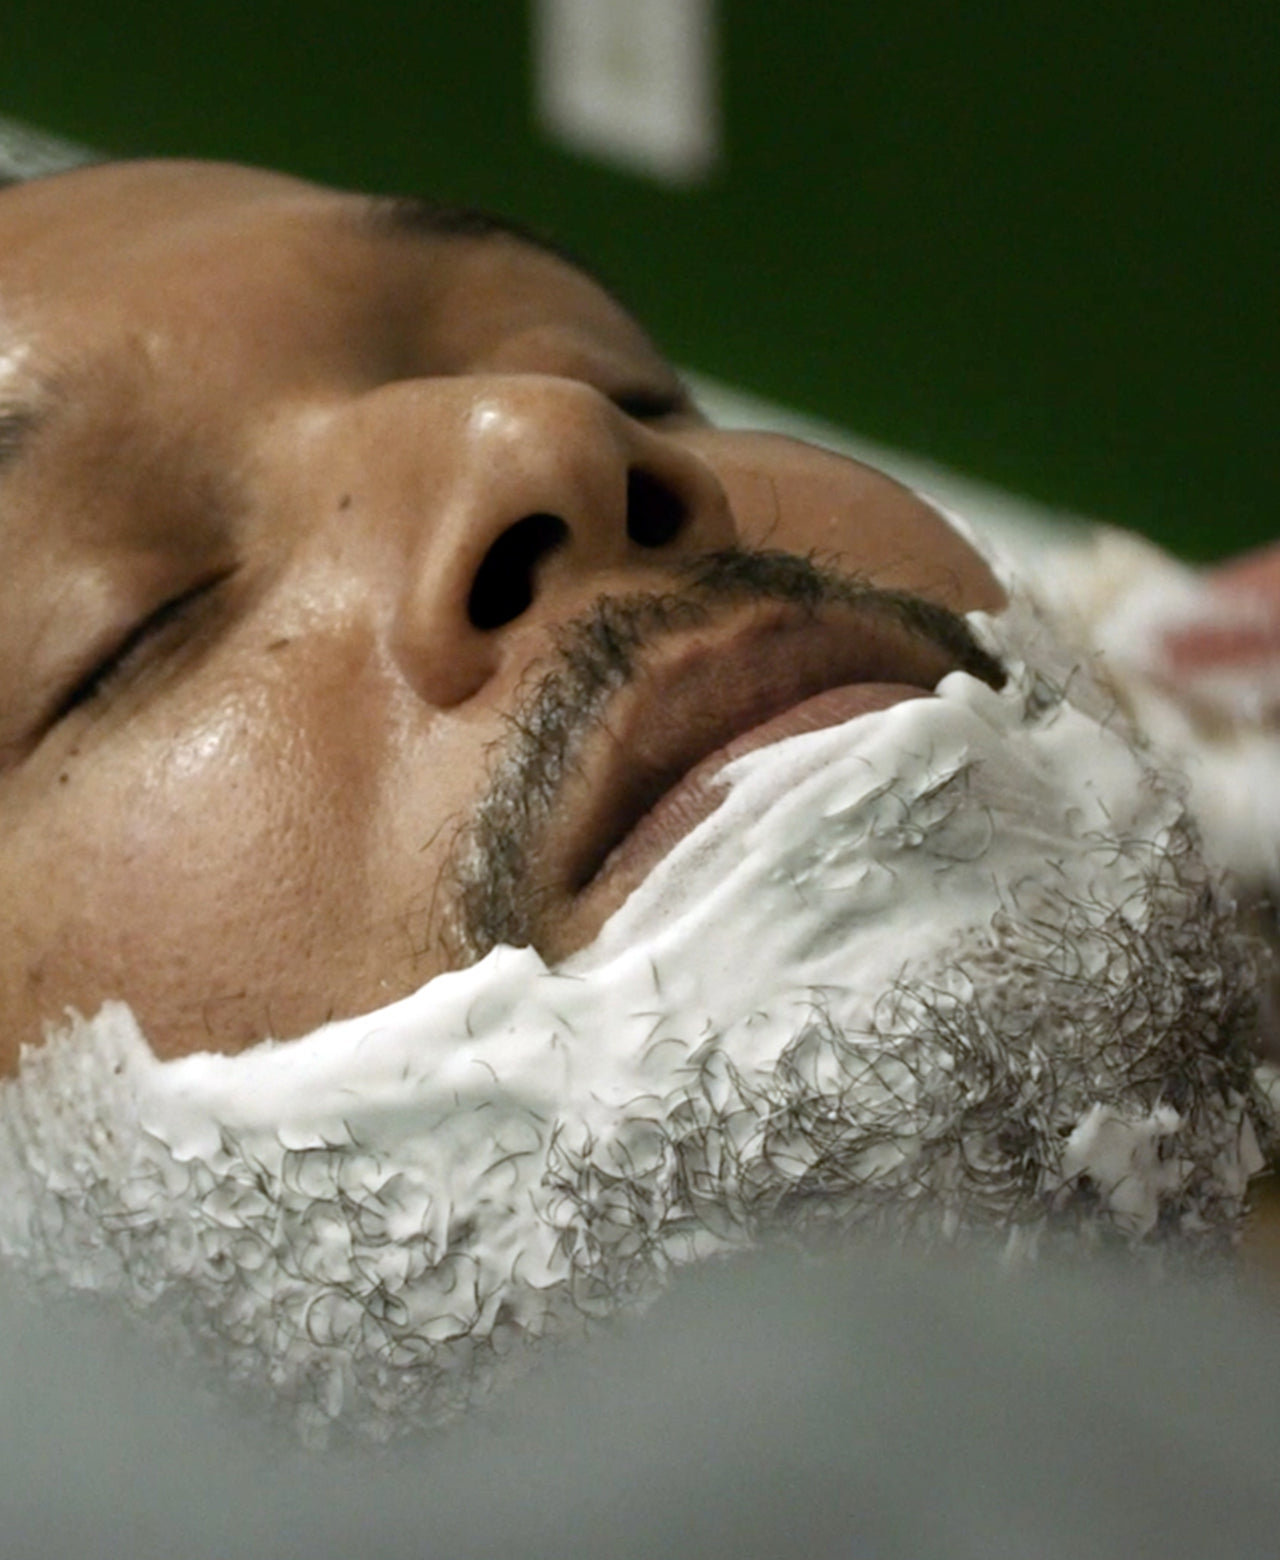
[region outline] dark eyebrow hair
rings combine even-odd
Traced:
[[[542,249],[551,247],[546,240],[518,221],[481,208],[436,202],[422,197],[391,195],[372,195],[364,197],[359,210],[361,224],[390,234],[470,237],[506,236]]]
[[[628,306],[614,287],[591,265],[567,247],[519,221],[482,208],[438,202],[420,196],[375,195],[362,197],[356,215],[357,226],[373,236],[443,238],[504,238],[518,242],[571,266],[597,285],[624,308]]]

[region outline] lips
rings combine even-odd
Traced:
[[[620,901],[672,847],[719,804],[726,791],[718,776],[727,763],[760,746],[931,693],[941,678],[959,666],[954,656],[885,615],[841,606],[812,614],[789,604],[756,604],[727,632],[699,631],[666,646],[617,699],[604,728],[583,755],[577,781],[564,801],[573,826],[567,851],[568,889],[589,921],[598,919],[587,907],[607,900],[607,909]]]

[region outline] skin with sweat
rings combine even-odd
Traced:
[[[594,281],[559,257],[512,234],[383,221],[368,199],[237,166],[135,162],[79,171],[0,193],[0,1067],[69,1006],[92,1013],[105,998],[126,998],[161,1056],[241,1047],[388,1004],[457,962],[445,933],[442,878],[518,702],[566,625],[603,597],[669,590],[679,564],[726,547],[782,549],[962,612],[999,608],[1004,596],[984,563],[931,508],[879,472],[793,440],[708,427],[637,323]],[[532,516],[557,521],[551,543],[524,554],[528,599],[493,615],[477,611],[477,582],[496,545]],[[552,859],[547,917],[581,947],[617,906],[605,892],[584,905]],[[751,606],[723,610],[696,631],[710,650],[751,628]],[[633,525],[637,492],[669,525]],[[726,653],[714,684],[723,696],[737,663]]]

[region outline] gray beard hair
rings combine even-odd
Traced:
[[[312,1441],[336,1424],[378,1439],[449,1415],[534,1358],[533,1345],[653,1295],[682,1263],[776,1239],[803,1242],[865,1229],[955,1240],[997,1235],[1011,1253],[1055,1243],[1153,1243],[1199,1258],[1229,1245],[1269,1119],[1254,1080],[1256,958],[1167,781],[1137,757],[1141,780],[1174,819],[1156,838],[1140,833],[1090,841],[1130,885],[1119,903],[1100,903],[1047,884],[1023,914],[1012,903],[979,924],[963,925],[870,1004],[828,984],[790,998],[787,1036],[761,1059],[714,1025],[606,1107],[595,1089],[529,1092],[497,1075],[475,1110],[448,1109],[414,1137],[403,1099],[358,1102],[319,1130],[261,1128],[211,1116],[215,1130],[180,1146],[145,1105],[154,1082],[188,1064],[157,1064],[127,1010],[116,1005],[51,1037],[0,1095],[0,1248],[34,1276],[118,1299],[258,1393],[266,1383]],[[893,793],[901,827],[925,851],[966,806],[977,781],[964,767]],[[561,981],[528,950],[499,949],[462,979]],[[288,1062],[289,1047],[218,1061],[226,1069]],[[474,1166],[465,1196],[441,1167]],[[1044,720],[1049,705],[1037,683],[1027,721]],[[607,1001],[598,1002],[597,1031],[616,1021]]]

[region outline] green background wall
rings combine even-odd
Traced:
[[[81,0],[7,0],[0,18],[0,111],[115,152],[199,154],[273,163],[334,183],[419,190],[509,209],[595,259],[679,360],[1057,504],[1139,526],[1193,555],[1210,556],[1276,535],[1280,340],[1276,312],[1280,4],[1199,0],[944,5],[913,0],[721,0],[719,29],[727,159],[707,185],[675,191],[557,149],[533,125],[528,8],[519,0],[377,0],[370,5],[268,0],[126,8]]]

